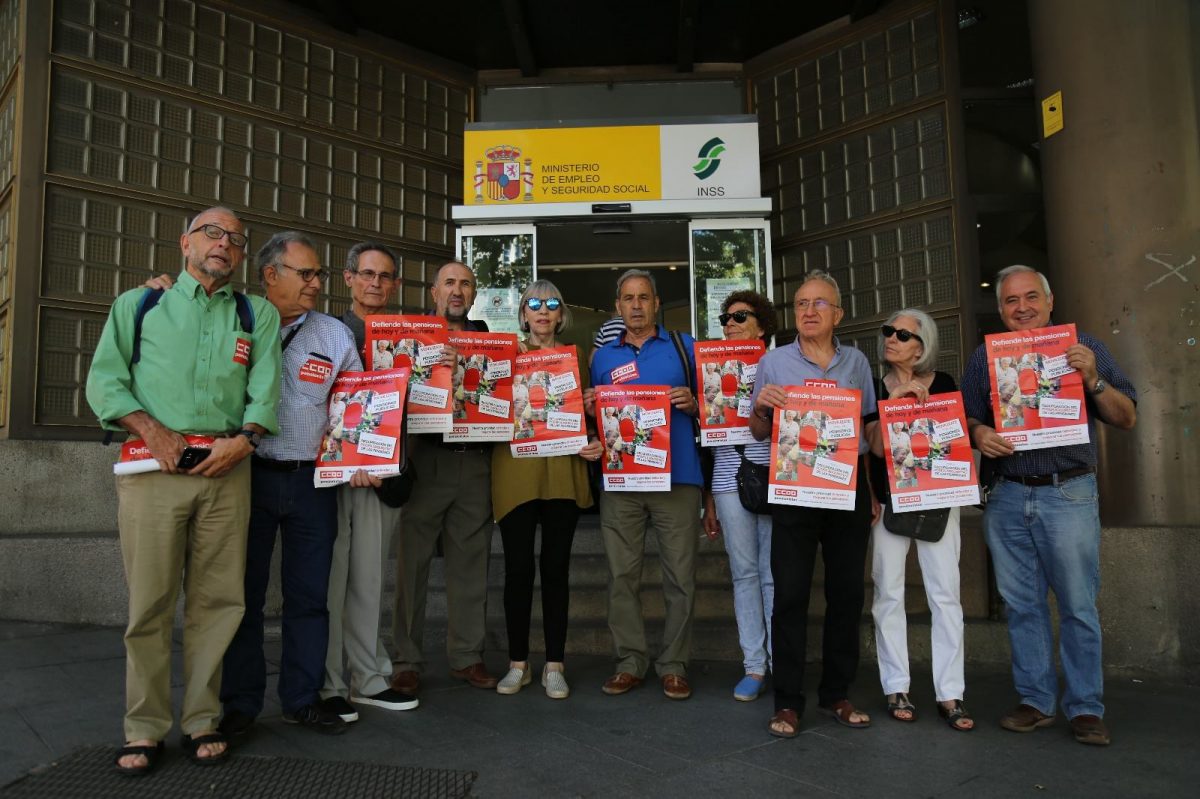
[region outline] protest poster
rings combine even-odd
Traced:
[[[922,405],[910,397],[882,400],[878,403],[885,461],[893,511],[899,512],[979,504],[979,490],[961,393],[956,392],[931,395]]]
[[[114,475],[126,475],[146,473],[160,470],[160,465],[142,439],[137,437],[131,437],[122,444],[118,460],[113,466]],[[210,449],[215,442],[215,438],[211,436],[195,435],[190,434],[184,436],[187,447]]]
[[[1078,342],[1075,324],[988,335],[984,338],[990,383],[990,393],[996,432],[1011,443],[1016,450],[1028,450],[1089,442],[1085,393],[1080,373],[1066,364],[1066,350]]]
[[[582,391],[576,346],[570,345],[553,348],[539,349],[517,355],[513,384],[513,433],[510,448],[513,458],[542,457],[578,453],[587,443]]]
[[[769,503],[841,510],[854,510],[861,430],[861,391],[816,385],[803,386],[783,386],[787,398],[784,407],[774,409],[768,499]]]
[[[449,431],[453,423],[451,401],[452,369],[442,361],[448,338],[448,325],[443,317],[422,315],[371,315],[366,318],[364,365],[374,371],[408,367],[410,373],[406,412],[408,433],[443,433]]]
[[[517,336],[506,333],[454,331],[449,333],[448,342],[457,351],[457,363],[452,376],[452,428],[443,434],[443,440],[449,442],[473,441],[478,442],[510,441],[513,433],[513,371],[517,350]]]
[[[403,443],[400,439],[410,370],[406,367],[367,372],[343,372],[335,379],[330,394],[328,421],[316,461],[314,485],[319,488],[348,482],[353,473],[362,470],[381,477],[399,474]]]
[[[697,373],[697,385],[702,387],[700,414],[701,445],[705,447],[727,445],[750,444],[755,441],[749,429],[749,421],[752,410],[751,398],[759,360],[765,352],[765,345],[759,340],[720,341],[696,342],[694,351]]]
[[[669,399],[670,387],[633,385],[628,386],[602,386],[596,388],[596,412],[605,447],[601,461],[604,491],[670,491],[670,427],[671,407]]]

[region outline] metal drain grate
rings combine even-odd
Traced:
[[[43,797],[50,799],[131,799],[171,797],[177,799],[267,799],[293,797],[410,799],[466,797],[478,774],[471,772],[393,766],[378,764],[235,755],[224,765],[200,768],[176,753],[168,752],[157,769],[147,777],[129,778],[112,770],[113,747],[98,746],[82,749],[38,769],[0,789],[3,799]]]

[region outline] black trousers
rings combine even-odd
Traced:
[[[846,697],[857,670],[859,658],[859,625],[863,614],[865,561],[870,533],[870,497],[864,468],[859,467],[854,511],[845,511],[773,505],[773,519],[771,563],[775,589],[772,622],[775,709],[792,709],[802,715],[805,705],[804,684],[809,602],[818,543],[822,553],[826,607],[823,628],[821,680],[818,689],[818,703],[826,707]]]
[[[519,505],[498,522],[502,536],[505,566],[504,602],[510,661],[528,661],[530,624],[535,574],[535,535],[538,525],[542,528],[540,561],[542,611],[547,662],[562,662],[564,658],[569,604],[569,570],[571,549],[580,512],[574,500],[557,499],[553,500],[533,500]]]

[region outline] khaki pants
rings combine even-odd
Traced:
[[[667,492],[603,492],[600,502],[602,537],[609,567],[608,624],[614,640],[617,658],[616,670],[643,678],[648,667],[647,647],[640,595],[645,534],[648,524],[657,537],[662,573],[662,587],[666,612],[662,651],[654,664],[658,676],[673,674],[685,675],[690,652],[695,593],[695,569],[700,523],[700,488],[692,485],[680,485]]]
[[[118,519],[123,559],[129,590],[129,620],[124,639],[127,653],[126,684],[127,701],[124,728],[126,740],[163,740],[171,728],[170,661],[174,614],[181,583],[185,594],[183,640],[184,693],[180,727],[188,735],[214,729],[221,709],[218,697],[222,659],[244,613],[243,589],[250,496],[250,464],[247,458],[224,477],[213,479],[157,472],[117,477]]]
[[[393,621],[393,637],[396,650],[395,665],[396,671],[421,671],[425,659],[422,652],[429,570],[438,537],[442,536],[447,600],[447,652],[450,669],[462,669],[481,661],[486,632],[487,572],[493,523],[491,508],[491,449],[473,449],[460,452],[437,445],[427,436],[412,436],[409,450],[418,478],[412,497],[404,508],[404,520],[397,547],[397,583]]]

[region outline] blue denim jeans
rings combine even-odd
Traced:
[[[743,507],[736,491],[714,493],[714,499],[725,545],[729,558],[732,577],[734,606],[740,645],[743,652],[745,674],[765,675],[770,670],[772,649],[770,627],[774,590],[770,559],[772,519],[770,515],[754,514]]]
[[[1100,525],[1095,475],[1085,475],[1055,485],[1032,487],[1001,479],[989,496],[984,522],[986,540],[991,552],[998,588],[1006,604],[1015,686],[1022,702],[1048,714],[1054,714],[1058,689],[1054,658],[1052,624],[1048,602],[1048,589],[1054,591],[1059,615],[1060,656],[1066,685],[1060,702],[1069,719],[1085,714],[1104,715],[1100,624],[1096,604],[1099,582]]]

